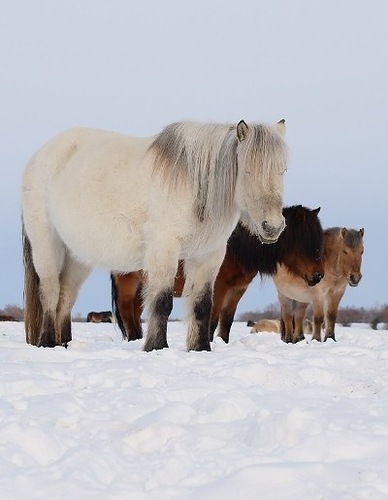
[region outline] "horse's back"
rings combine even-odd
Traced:
[[[153,138],[139,138],[127,136],[113,132],[94,129],[75,128],[66,130],[53,138],[36,153],[26,167],[23,180],[23,213],[27,234],[33,232],[37,214],[40,221],[39,225],[54,229],[66,246],[85,263],[102,267],[108,269],[127,270],[128,255],[134,255],[133,270],[141,268],[143,264],[139,257],[144,255],[144,246],[141,236],[146,216],[151,169],[147,157],[147,150]]]

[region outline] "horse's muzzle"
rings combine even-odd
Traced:
[[[324,273],[316,272],[309,276],[305,275],[305,280],[309,287],[310,286],[314,286],[320,282],[324,277]]]
[[[262,230],[259,235],[260,240],[262,243],[269,244],[276,243],[280,235],[285,227],[285,221],[283,220],[280,226],[274,226],[268,223],[268,221],[263,221],[261,225]]]
[[[354,274],[350,274],[349,277],[348,282],[349,286],[354,287],[358,286],[359,282],[361,281],[362,275],[361,273],[356,275]]]

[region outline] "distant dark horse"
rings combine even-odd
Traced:
[[[229,335],[238,303],[248,286],[258,273],[262,276],[271,276],[276,273],[278,264],[283,264],[289,273],[300,278],[309,286],[313,286],[320,281],[324,273],[321,255],[323,236],[322,228],[318,216],[319,208],[312,210],[299,205],[283,208],[283,215],[286,220],[286,228],[281,234],[277,242],[270,245],[264,245],[239,222],[228,241],[227,251],[215,282],[211,314],[210,341],[219,323],[219,334],[225,342],[229,342]],[[142,337],[141,313],[143,309],[142,290],[144,275],[141,270],[132,273],[111,275],[113,311],[124,339],[134,340]],[[180,297],[185,283],[184,265],[181,260],[175,280],[174,296]]]
[[[112,312],[110,311],[104,311],[102,312],[89,312],[87,316],[87,322],[102,323],[112,323],[113,317]]]
[[[0,321],[15,321],[15,320],[14,316],[10,315],[0,315]]]

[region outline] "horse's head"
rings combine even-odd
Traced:
[[[280,253],[282,262],[287,268],[290,273],[303,279],[308,286],[314,286],[319,283],[324,276],[324,263],[322,258],[323,250],[323,230],[318,215],[320,208],[311,210],[300,205],[289,207],[284,207],[283,212],[286,222],[286,227],[279,239]]]
[[[282,120],[274,127],[258,124],[248,126],[244,121],[240,121],[235,129],[237,134],[237,162],[236,201],[241,214],[241,221],[253,234],[257,235],[263,243],[273,243],[277,241],[285,226],[285,221],[282,213],[283,197],[283,175],[286,170],[287,154],[287,148],[283,138],[285,130],[284,120]]]
[[[341,229],[342,247],[342,251],[341,258],[343,269],[347,279],[348,283],[351,287],[356,287],[359,283],[362,277],[361,269],[362,257],[364,250],[363,240],[364,232],[364,227],[358,230],[343,228]]]

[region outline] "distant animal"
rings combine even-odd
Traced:
[[[252,326],[251,333],[266,332],[270,332],[279,333],[280,331],[280,320],[274,319],[262,319],[256,322],[253,322],[247,326]]]
[[[262,276],[270,276],[276,272],[278,263],[283,263],[290,274],[297,276],[309,286],[313,286],[321,280],[324,271],[321,259],[323,232],[318,215],[320,208],[312,209],[299,205],[283,208],[286,225],[277,242],[270,245],[263,245],[258,238],[247,230],[242,223],[238,224],[229,239],[225,257],[215,281],[210,326],[210,340],[213,340],[214,330],[219,326],[218,335],[227,343],[238,303],[251,282],[258,273]],[[143,309],[142,288],[145,282],[145,273],[139,271],[125,274],[112,274],[112,308],[124,339],[131,340],[141,338],[142,334],[141,314]],[[185,263],[180,262],[174,285],[174,295],[178,297],[182,296],[185,280]]]
[[[251,326],[252,328],[249,333],[268,332],[281,333],[281,321],[276,319],[261,319],[256,322],[250,321],[247,322],[247,326]],[[304,321],[304,332],[308,334],[312,334],[312,325],[310,320],[306,318]]]
[[[102,323],[100,322],[107,323],[112,323],[113,321],[113,316],[111,311],[104,311],[102,312],[89,312],[87,316],[87,322]]]
[[[11,315],[0,315],[0,321],[15,321],[15,317]]]
[[[313,288],[307,286],[301,279],[290,275],[284,265],[280,265],[277,273],[273,275],[273,280],[277,289],[281,310],[281,333],[283,341],[295,343],[304,339],[303,322],[307,308],[310,302],[313,307],[313,332],[312,339],[321,341],[321,335],[322,325],[324,325],[324,340],[331,339],[335,340],[335,325],[339,305],[347,286],[356,287],[359,283],[362,277],[361,271],[362,257],[364,250],[363,238],[365,229],[353,229],[335,227],[324,230],[324,244],[323,257],[325,277]]]
[[[145,351],[167,347],[167,323],[173,304],[173,287],[179,259],[184,261],[186,283],[184,293],[188,318],[187,350],[210,350],[209,325],[213,285],[225,253],[227,241],[239,219],[250,232],[267,244],[274,243],[284,229],[283,204],[283,177],[287,162],[287,147],[283,137],[285,129],[284,119],[274,126],[262,124],[246,124],[242,119],[237,125],[182,122],[169,125],[156,136],[143,138],[131,137],[107,131],[87,129],[71,129],[60,134],[50,141],[35,154],[25,169],[22,185],[23,249],[25,273],[24,288],[26,341],[36,346],[51,347],[68,344],[71,340],[71,310],[83,282],[95,266],[117,273],[126,273],[143,269],[148,276],[144,294],[148,315],[147,335],[143,347]]]

